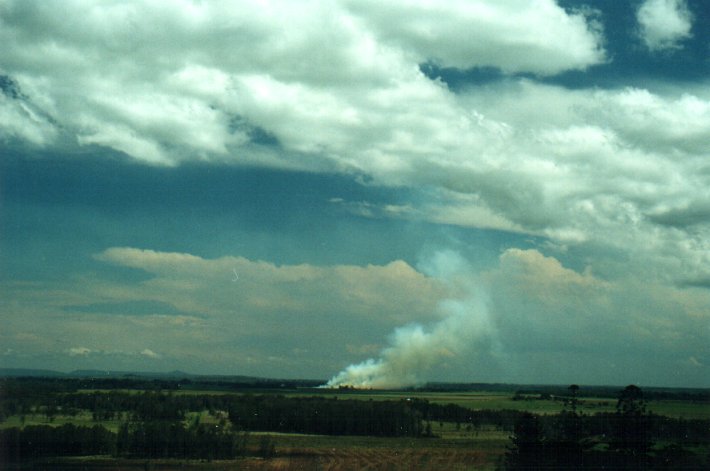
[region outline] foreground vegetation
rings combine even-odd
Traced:
[[[709,469],[710,427],[707,391],[645,392],[632,386],[616,392],[617,398],[593,396],[579,387],[488,392],[424,390],[394,392],[281,388],[277,390],[199,385],[177,381],[93,381],[69,379],[17,378],[0,380],[0,468],[5,469],[102,469],[139,469],[146,466],[160,469],[533,469],[544,465],[545,469]]]

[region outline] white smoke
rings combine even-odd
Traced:
[[[378,359],[369,359],[361,363],[349,366],[328,381],[325,387],[349,386],[359,388],[373,388],[377,389],[396,388],[419,385],[426,381],[426,375],[434,367],[444,362],[447,358],[459,356],[474,346],[476,339],[491,333],[493,329],[489,316],[483,291],[475,280],[468,264],[459,254],[451,251],[443,251],[434,255],[430,262],[421,267],[428,275],[436,277],[449,286],[455,297],[440,302],[438,308],[444,319],[426,329],[417,323],[397,328],[390,338],[390,345],[383,350]]]

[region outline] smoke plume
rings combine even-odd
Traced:
[[[378,359],[369,359],[361,363],[349,366],[329,380],[325,387],[349,386],[359,388],[387,389],[419,385],[426,381],[427,373],[434,367],[444,362],[447,358],[459,356],[474,346],[476,339],[492,332],[492,327],[486,306],[485,297],[482,290],[475,281],[469,266],[459,254],[445,250],[434,255],[430,261],[421,267],[424,272],[439,279],[448,286],[455,297],[439,302],[438,309],[443,319],[427,328],[418,324],[412,324],[395,329],[389,340],[390,345],[382,350]]]

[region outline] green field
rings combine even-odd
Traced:
[[[425,400],[437,404],[453,404],[473,410],[513,410],[526,411],[536,414],[556,414],[565,410],[564,402],[545,399],[539,399],[531,395],[522,400],[513,400],[513,393],[503,392],[473,391],[469,392],[379,392],[375,391],[339,392],[324,390],[321,395],[343,399],[378,400],[400,400],[408,398]],[[696,402],[673,400],[653,400],[646,402],[647,409],[655,414],[687,419],[710,419],[710,404],[703,402]],[[577,409],[579,413],[592,414],[599,412],[614,412],[616,407],[617,399],[610,397],[589,398],[589,397],[579,399]],[[293,397],[306,397],[315,395],[312,389],[307,392],[293,392],[285,395]]]

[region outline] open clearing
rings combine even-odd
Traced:
[[[251,457],[239,459],[209,462],[202,460],[132,460],[104,458],[73,458],[48,460],[32,468],[52,470],[104,469],[113,471],[146,469],[159,470],[243,470],[263,471],[318,470],[325,471],[380,470],[493,470],[502,458],[507,442],[507,434],[492,432],[480,434],[479,438],[464,440],[459,439],[423,438],[412,439],[396,438],[309,436],[290,434],[268,434],[274,438],[276,446],[276,455],[268,459]],[[250,440],[255,447],[260,434],[253,434]]]

